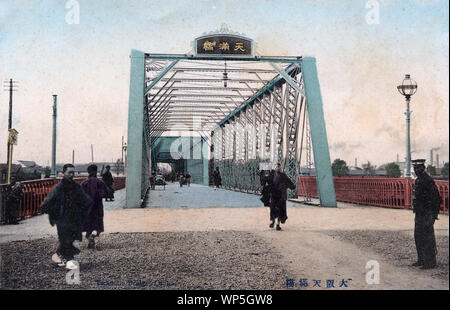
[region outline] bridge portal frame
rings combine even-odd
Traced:
[[[274,86],[283,79],[288,85],[284,97],[289,97],[284,108],[284,116],[278,115],[278,121],[284,122],[297,122],[281,129],[278,134],[278,145],[289,144],[285,150],[285,154],[280,154],[284,148],[279,149],[278,157],[284,155],[286,171],[291,177],[297,177],[299,169],[296,163],[299,122],[301,105],[297,104],[298,95],[302,96],[301,101],[305,102],[309,120],[316,172],[317,186],[321,206],[328,207],[337,207],[331,164],[324,117],[322,97],[317,72],[316,61],[315,57],[270,57],[260,56],[248,57],[212,55],[204,56],[181,54],[151,54],[132,49],[131,54],[128,123],[126,195],[126,208],[140,207],[143,196],[147,189],[143,186],[148,178],[151,154],[150,139],[148,133],[152,125],[154,132],[161,134],[165,129],[161,121],[168,113],[167,109],[160,111],[156,118],[157,124],[149,124],[148,99],[147,95],[180,60],[201,60],[246,61],[267,62],[279,73],[278,77],[267,83],[261,89],[248,99],[244,98],[244,103],[223,118],[213,130],[211,136],[217,131],[222,131],[220,139],[225,141],[223,129],[227,124],[236,123],[237,118],[243,115],[246,121],[250,122],[252,115],[254,122],[258,118],[273,114],[264,102],[264,94],[269,93],[281,97],[281,91]],[[146,87],[146,63],[148,59],[171,61]],[[302,73],[300,81],[295,81],[287,71],[278,67],[277,63],[290,63],[291,70],[297,70]],[[165,107],[170,104],[170,92],[159,105]],[[247,132],[244,139],[246,146],[248,142]],[[169,83],[176,73],[165,82]],[[257,140],[253,148],[258,148]],[[260,113],[265,107],[266,113]],[[265,143],[271,143],[266,138]],[[236,135],[233,137],[235,145]],[[248,147],[246,151],[248,157]]]

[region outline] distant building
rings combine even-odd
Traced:
[[[314,176],[316,175],[315,168],[301,167],[300,170],[300,174],[298,175],[307,176]]]
[[[35,163],[37,162],[32,161],[18,160],[19,163],[23,168],[28,167],[34,167],[39,166]]]
[[[385,165],[382,165],[376,168],[374,172],[376,177],[377,176],[381,177],[383,176],[387,176],[387,172],[385,168],[387,164],[383,164]]]
[[[41,174],[45,174],[45,168],[44,168],[39,165],[35,163],[37,162],[31,161],[21,160],[17,160],[17,161],[20,165],[22,168],[22,172],[26,175],[33,175],[40,176]]]
[[[4,184],[7,182],[8,166],[6,163],[0,163],[0,184]],[[22,169],[21,165],[17,164],[12,164],[11,167],[11,176],[15,176],[20,175]]]
[[[385,167],[393,162],[388,162],[390,163],[386,163],[379,166],[375,169],[375,176],[383,177],[383,176],[387,177],[388,175]],[[395,164],[399,166],[400,172],[400,177],[405,177],[406,175],[406,163],[404,162],[394,162]]]
[[[400,168],[401,176],[402,177],[406,177],[406,162],[395,162],[399,167]],[[412,164],[411,166],[411,171],[413,174]]]
[[[349,171],[349,176],[364,176],[365,174],[365,173],[364,169],[359,167],[354,166],[350,166],[348,167]]]

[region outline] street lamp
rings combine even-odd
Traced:
[[[122,147],[123,153],[121,154],[125,153],[125,162],[123,159],[123,154],[122,157],[122,162],[124,166],[124,174],[126,174],[126,157],[127,143],[125,142],[122,143]]]
[[[410,116],[411,114],[409,106],[411,96],[414,95],[417,90],[417,83],[411,79],[409,74],[406,74],[404,79],[401,85],[397,86],[399,93],[403,95],[406,99],[407,109],[405,114],[407,123],[407,148],[406,171],[406,177],[409,178],[411,177],[411,170],[410,166],[411,161],[410,138]]]

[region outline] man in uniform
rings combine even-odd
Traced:
[[[421,269],[430,269],[436,267],[436,244],[433,225],[438,216],[441,199],[437,188],[433,180],[425,171],[425,159],[418,159],[416,160],[412,160],[414,171],[417,177],[414,184],[413,212],[415,213],[415,222],[414,235],[416,247],[418,255],[418,261],[412,265],[414,266],[421,266]]]

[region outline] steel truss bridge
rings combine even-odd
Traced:
[[[321,94],[317,73],[315,57],[286,57],[226,55],[164,54],[154,54],[131,50],[131,63],[127,152],[126,207],[139,207],[149,187],[149,171],[151,167],[152,145],[159,137],[187,134],[200,136],[201,154],[205,160],[203,166],[204,176],[213,167],[219,166],[224,184],[232,188],[245,190],[258,188],[261,163],[268,165],[280,162],[288,176],[296,183],[300,170],[300,164],[304,161],[305,129],[311,138],[318,189],[321,206],[336,207],[336,202]],[[288,195],[297,196],[295,190]],[[207,178],[203,183],[207,186]]]

